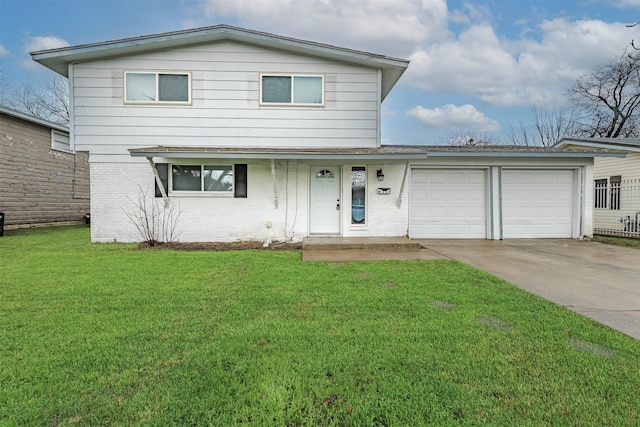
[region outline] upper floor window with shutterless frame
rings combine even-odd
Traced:
[[[124,99],[126,104],[191,104],[191,73],[135,71],[126,71],[124,74]]]
[[[324,76],[320,75],[292,75],[270,74],[264,74],[260,76],[260,105],[270,105],[313,106],[324,106]]]

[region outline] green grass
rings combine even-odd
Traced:
[[[16,426],[45,425],[300,425],[398,426],[443,425],[636,425],[640,387],[640,342],[527,293],[490,275],[454,261],[401,261],[334,263],[303,263],[298,251],[189,252],[165,250],[139,250],[135,244],[90,244],[88,230],[82,226],[8,232],[0,241],[0,425]]]
[[[618,246],[622,246],[636,249],[640,249],[640,239],[627,238],[621,237],[609,236],[605,236],[595,235],[592,240],[602,243],[614,245]]]

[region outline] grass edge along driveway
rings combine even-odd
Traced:
[[[136,244],[91,244],[86,227],[63,227],[7,233],[0,241],[0,425],[302,425],[633,425],[636,421],[640,379],[640,344],[631,338],[525,292],[501,280],[456,261],[388,261],[340,263],[301,263],[299,251],[186,252],[167,250],[139,250]]]

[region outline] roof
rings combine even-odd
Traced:
[[[131,156],[136,157],[208,158],[295,159],[332,159],[347,160],[351,159],[366,160],[398,160],[425,159],[429,157],[570,157],[578,158],[595,157],[625,157],[624,153],[615,152],[593,149],[565,149],[515,146],[455,146],[401,145],[387,145],[379,148],[274,148],[252,147],[243,148],[231,147],[177,147],[161,146],[133,149],[129,150]]]
[[[555,145],[555,147],[561,148],[569,146],[581,146],[590,148],[619,151],[632,152],[640,152],[640,138],[565,138]]]
[[[231,41],[273,49],[277,49],[299,54],[319,57],[337,61],[381,69],[382,73],[382,98],[383,100],[410,64],[408,60],[390,57],[382,55],[287,37],[226,25],[205,27],[102,42],[31,52],[32,59],[66,77],[68,76],[68,65],[72,63],[101,60],[108,58],[184,47],[193,45]]]
[[[0,113],[4,114],[26,121],[40,125],[49,128],[57,130],[62,132],[69,133],[69,128],[63,125],[36,117],[29,114],[12,109],[4,106],[0,106]]]

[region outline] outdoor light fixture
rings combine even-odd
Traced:
[[[378,169],[377,172],[377,177],[378,181],[384,181],[384,175],[382,169]]]

